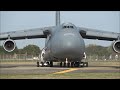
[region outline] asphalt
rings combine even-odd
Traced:
[[[120,66],[96,66],[92,65],[94,66],[85,67],[79,68],[81,67],[77,68],[73,68],[61,67],[57,66],[51,67],[36,67],[36,65],[34,64],[1,64],[0,62],[0,72],[1,76],[3,74],[54,74],[58,73],[56,74],[63,73],[109,73],[116,72],[120,72]]]

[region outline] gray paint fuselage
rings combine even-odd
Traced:
[[[63,28],[63,25],[61,25],[59,26],[50,32],[52,33],[48,35],[46,40],[45,47],[45,61],[52,61],[50,60],[57,61],[65,61],[67,57],[68,62],[69,61],[79,61],[83,58],[85,50],[85,44],[83,39],[76,27],[73,24],[74,28]]]

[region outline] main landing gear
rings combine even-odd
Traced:
[[[64,62],[60,62],[60,67],[88,67],[88,62],[67,62],[69,63]]]
[[[37,61],[37,67],[45,67],[50,66],[48,67],[53,67],[53,61],[47,62],[41,62]]]
[[[60,67],[88,67],[88,62],[60,62]],[[37,65],[37,67],[53,67],[53,61],[47,62],[39,62],[38,60]]]

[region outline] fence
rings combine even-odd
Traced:
[[[33,60],[34,58],[34,56],[32,55],[20,54],[0,54],[0,60]]]
[[[39,56],[34,57],[33,55],[21,54],[0,54],[0,60],[36,60],[40,59],[38,58]],[[94,56],[90,55],[92,56],[87,56],[86,59],[83,60],[90,61],[118,61],[119,60],[120,62],[120,55],[116,55],[104,56],[97,56],[99,55]]]
[[[120,61],[120,55],[116,55],[118,54],[115,55],[105,56],[106,55],[102,56],[97,56],[99,55],[94,56],[90,55],[92,56],[87,56],[85,60],[88,61]]]

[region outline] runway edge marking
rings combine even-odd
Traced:
[[[77,68],[72,68],[67,70],[66,70],[53,73],[54,74],[61,74],[74,71],[79,69]]]

